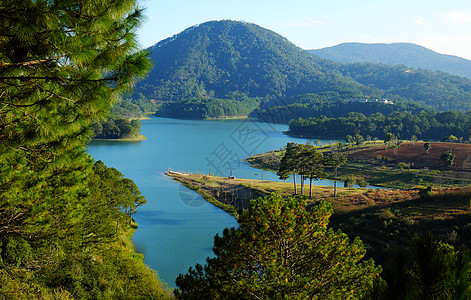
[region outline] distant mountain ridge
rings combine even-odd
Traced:
[[[144,94],[147,98],[172,101],[192,97],[223,97],[228,93],[236,91],[244,93],[251,97],[265,97],[269,95],[295,95],[310,92],[322,92],[334,89],[342,93],[355,93],[371,95],[376,93],[374,88],[367,87],[339,73],[331,65],[335,63],[309,54],[280,35],[255,24],[228,20],[212,21],[191,27],[174,36],[164,40],[149,48],[150,56],[154,63],[154,68],[146,79],[137,84],[135,91]]]
[[[335,46],[312,50],[306,50],[310,53],[325,59],[343,63],[363,62],[378,63],[397,65],[404,65],[415,68],[419,68],[432,71],[441,71],[460,76],[471,78],[471,61],[457,56],[441,54],[422,46],[411,43],[393,43],[389,44],[383,43],[375,43],[371,44],[363,43],[343,43]]]
[[[143,99],[155,103],[164,103],[193,99],[239,99],[258,98],[263,109],[275,106],[286,105],[287,98],[299,95],[333,93],[336,99],[351,99],[386,98],[395,102],[401,101],[414,102],[441,110],[471,110],[471,79],[442,72],[434,72],[402,65],[396,66],[386,64],[360,63],[339,63],[313,55],[293,44],[279,34],[251,23],[227,20],[212,21],[191,27],[174,36],[164,40],[149,48],[154,67],[147,78],[138,83],[134,90],[134,99]],[[223,101],[211,103],[211,107],[230,103]],[[203,105],[209,101],[197,100],[189,103]]]

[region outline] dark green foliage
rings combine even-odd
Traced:
[[[399,112],[408,111],[417,113],[423,110],[432,110],[426,106],[404,100],[398,97],[389,98],[389,100],[393,100],[394,104],[386,104],[373,98],[366,102],[362,101],[354,101],[351,99],[368,99],[362,95],[350,94],[341,95],[337,92],[324,92],[326,93],[307,94],[269,101],[262,103],[261,107],[250,115],[262,121],[278,123],[288,123],[290,120],[300,118],[308,118],[324,116],[331,118],[338,117],[343,117],[352,112],[360,113],[368,116],[376,113],[380,113],[386,115],[395,112]]]
[[[143,271],[142,261],[129,259],[133,252],[118,241],[125,231],[130,231],[129,217],[144,200],[129,180],[123,179],[120,173],[112,172],[106,176],[94,172],[92,159],[84,152],[85,143],[90,140],[90,124],[107,114],[111,106],[135,81],[146,73],[149,63],[144,54],[137,51],[134,32],[142,17],[135,0],[78,1],[8,0],[0,2],[0,91],[1,97],[0,120],[0,282],[0,296],[9,299],[50,299],[54,298],[109,299],[155,298],[162,294],[160,287],[148,294],[143,286],[141,294],[133,281],[153,282],[154,287],[159,284],[155,276],[147,270]],[[114,252],[123,259],[110,260],[105,251]]]
[[[433,191],[431,186],[427,186],[419,189],[419,196],[422,198],[426,199],[430,198],[433,194]]]
[[[259,97],[303,94],[310,92],[336,91],[340,93],[371,94],[374,90],[341,75],[330,62],[310,55],[281,36],[254,24],[225,20],[208,22],[191,27],[176,35],[164,40],[149,48],[150,54],[155,66],[148,78],[140,82],[136,88],[136,93],[141,93],[148,99],[171,101],[205,96],[222,98],[231,92],[242,92],[251,97]]]
[[[352,188],[356,183],[356,178],[352,176],[347,176],[343,178],[344,183],[344,187],[347,188]]]
[[[309,53],[331,60],[344,63],[360,62],[379,63],[394,65],[404,65],[415,68],[433,71],[439,70],[448,73],[471,78],[471,61],[456,56],[441,54],[421,46],[409,43],[395,43],[387,44],[377,43],[373,44],[355,43],[343,43],[332,47],[314,50],[308,50]]]
[[[75,208],[78,210],[72,219],[67,219],[70,215],[63,215],[63,211],[51,212],[43,217],[56,219],[53,226],[36,224],[34,233],[28,233],[27,228],[14,227],[15,223],[23,224],[24,220],[14,220],[13,224],[4,223],[5,227],[0,238],[0,261],[2,265],[0,277],[9,283],[0,291],[11,293],[13,299],[22,298],[22,293],[34,286],[37,290],[36,295],[52,293],[54,291],[61,291],[65,296],[69,293],[81,299],[133,299],[138,298],[153,299],[162,298],[162,289],[156,275],[145,266],[141,258],[122,245],[120,235],[131,229],[130,224],[132,214],[136,212],[137,207],[145,203],[145,199],[140,193],[136,185],[115,169],[107,167],[99,160],[93,165],[92,172],[88,172],[87,179],[89,196]],[[15,214],[10,213],[10,218],[15,218]],[[8,216],[4,210],[2,217]],[[10,291],[14,285],[16,290]],[[74,206],[79,204],[76,200]]]
[[[430,143],[428,142],[424,143],[424,147],[423,145],[425,151],[428,153],[431,148],[432,148]]]
[[[390,259],[384,266],[381,276],[383,280],[378,282],[380,292],[374,299],[432,299],[436,300],[441,299],[469,299],[471,295],[470,273],[471,269],[470,258],[468,251],[464,249],[456,250],[450,245],[434,240],[430,233],[427,238],[417,238],[412,246],[408,249],[402,248],[393,250]]]
[[[141,126],[140,120],[132,120],[130,121],[126,119],[118,117],[111,117],[106,120],[96,122],[92,127],[94,134],[94,138],[101,139],[113,139],[130,138],[139,135]]]
[[[187,273],[178,277],[176,294],[178,299],[335,299],[358,298],[366,293],[379,271],[372,260],[362,261],[365,251],[359,238],[350,242],[347,236],[339,231],[335,232],[327,228],[328,220],[333,210],[326,202],[322,202],[308,213],[305,208],[305,201],[291,198],[283,199],[274,193],[272,196],[253,200],[249,211],[244,211],[239,220],[239,229],[225,229],[222,237],[216,235],[214,246],[215,258],[208,258],[205,266],[198,265]]]
[[[312,198],[312,184],[313,180],[318,180],[326,177],[327,175],[324,171],[324,167],[326,163],[325,159],[322,153],[317,150],[315,146],[306,144],[307,145],[299,145],[301,149],[298,159],[299,161],[301,178],[302,182],[302,188],[304,185],[304,179],[309,179],[310,183],[309,197]]]
[[[137,119],[141,118],[145,116],[144,112],[146,112],[137,104],[136,104],[129,100],[121,100],[118,104],[114,105],[111,112],[111,116],[118,116],[122,118],[129,119]]]
[[[333,179],[334,177],[334,192],[333,196],[337,198],[337,186],[338,172],[338,168],[343,165],[347,162],[347,157],[337,152],[331,152],[327,158],[326,156],[326,166],[333,168],[334,170]]]
[[[286,146],[286,151],[284,155],[281,160],[279,169],[277,173],[280,179],[285,180],[289,178],[290,174],[293,174],[294,188],[294,193],[297,194],[296,175],[300,169],[299,158],[301,148],[300,148],[298,144],[294,143],[288,143]]]
[[[345,117],[333,118],[329,118],[322,116],[317,118],[301,119],[294,120],[290,122],[290,128],[288,133],[297,136],[301,135],[307,137],[342,138],[348,135],[360,134],[364,136],[368,135],[372,137],[382,138],[388,133],[402,139],[410,139],[414,136],[420,139],[427,139],[440,140],[445,136],[453,135],[462,137],[467,136],[467,131],[471,124],[471,113],[467,112],[466,113],[453,111],[445,112],[439,112],[433,111],[427,112],[423,111],[418,113],[404,112],[396,112],[388,115],[384,115],[380,113],[373,114],[368,117],[362,114],[356,113],[350,113]]]
[[[94,172],[99,178],[93,181],[92,187],[96,187],[97,191],[102,194],[102,198],[108,200],[103,200],[106,205],[112,209],[120,213],[125,213],[130,219],[138,207],[146,203],[144,196],[142,196],[138,188],[132,180],[125,178],[119,171],[114,168],[107,168],[102,161],[99,161],[94,164],[93,168]],[[116,216],[115,221],[119,220]],[[95,199],[99,197],[96,195]]]
[[[240,92],[252,97],[268,98],[257,115],[261,120],[287,123],[292,118],[301,118],[315,117],[323,114],[329,117],[338,117],[354,111],[367,115],[377,112],[388,114],[394,111],[404,111],[404,109],[388,105],[351,103],[337,103],[347,99],[378,99],[387,98],[396,104],[412,102],[441,110],[470,110],[471,80],[441,72],[433,72],[421,70],[411,70],[407,67],[365,63],[347,64],[336,63],[310,54],[297,47],[279,35],[254,24],[227,20],[207,22],[190,28],[149,48],[155,66],[148,78],[137,85],[134,99],[146,99],[149,106],[162,101],[178,101],[191,98],[210,97],[223,98],[230,92]],[[338,102],[332,104],[312,105],[303,99],[287,99],[287,97],[302,95],[307,93],[318,94],[313,102],[324,101],[327,97]]]
[[[245,97],[245,99],[238,100],[234,99],[201,98],[194,98],[173,102],[165,103],[162,107],[156,114],[158,116],[180,118],[200,119],[209,118],[215,118],[229,116],[247,116],[257,108],[259,107],[259,101],[255,99],[249,99]]]
[[[162,288],[156,278],[156,274],[145,266],[140,257],[133,257],[128,252],[114,245],[109,249],[104,248],[92,253],[78,253],[65,257],[53,272],[45,274],[44,283],[51,289],[55,287],[68,291],[77,299],[121,299],[125,300],[130,299],[163,299]]]
[[[449,150],[445,152],[440,156],[440,158],[448,167],[452,167],[454,162],[455,156],[455,155],[452,150]]]
[[[331,155],[325,156],[316,148],[318,147],[308,144],[305,145],[293,143],[289,143],[285,146],[286,150],[279,164],[277,174],[281,180],[285,180],[289,178],[291,173],[293,176],[294,194],[297,194],[296,176],[297,174],[301,176],[301,194],[304,194],[304,181],[308,178],[310,183],[309,190],[309,197],[312,197],[312,186],[313,180],[317,180],[325,178],[328,175],[324,172],[325,167],[334,167],[334,178],[337,179],[337,169],[346,162],[346,157],[336,153],[331,153]],[[334,189],[334,198],[336,195],[336,182],[335,180]]]
[[[422,70],[412,70],[408,67],[403,65],[399,66],[392,66],[381,64],[360,63],[344,64],[340,72],[345,76],[349,76],[358,82],[362,84],[373,86],[384,91],[385,98],[389,95],[395,95],[414,100],[415,102],[427,105],[439,110],[444,111],[452,110],[465,111],[471,110],[471,80],[467,78],[457,76],[442,72],[434,72]]]

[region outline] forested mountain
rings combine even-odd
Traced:
[[[315,56],[299,48],[280,35],[257,25],[243,22],[225,20],[223,21],[212,21],[192,27],[149,48],[150,56],[154,64],[154,68],[146,79],[137,84],[134,94],[134,103],[139,99],[140,103],[161,103],[187,100],[191,98],[206,98],[231,99],[230,94],[237,93],[245,95],[246,99],[263,98],[262,108],[284,105],[289,97],[311,94],[337,93],[339,99],[388,99],[415,102],[441,110],[471,110],[471,80],[446,73],[412,69],[403,65],[399,66],[365,63],[338,63]],[[215,106],[230,104],[230,101],[209,104]],[[209,110],[205,109],[201,115],[210,115]],[[219,111],[229,110],[228,106]],[[304,113],[302,117],[311,117]]]
[[[325,92],[327,93],[309,94],[289,97],[278,103],[269,102],[262,104],[260,108],[253,111],[249,116],[265,122],[278,123],[288,123],[293,119],[325,116],[329,118],[342,117],[352,112],[364,114],[366,116],[377,113],[381,113],[386,115],[395,112],[417,112],[434,110],[429,107],[412,102],[405,101],[399,97],[393,97],[394,102],[388,101],[386,104],[384,99],[370,99],[370,101],[358,101],[355,99],[346,99],[336,92]]]
[[[410,43],[393,43],[389,44],[381,43],[368,44],[364,43],[343,43],[335,46],[312,50],[308,50],[309,53],[316,55],[320,57],[338,62],[348,63],[355,62],[362,62],[379,63],[397,65],[404,65],[415,68],[419,68],[434,71],[440,71],[447,72],[452,74],[471,78],[471,61],[457,56],[441,54],[422,46]]]
[[[254,24],[225,20],[223,21],[212,21],[191,27],[172,37],[164,40],[149,48],[154,67],[146,79],[137,84],[135,89],[136,95],[140,92],[149,99],[166,100],[180,100],[186,98],[205,96],[223,98],[230,92],[238,91],[246,94],[250,97],[264,97],[268,95],[294,95],[310,92],[320,92],[334,90],[341,93],[374,94],[375,90],[364,86],[349,78],[343,76],[336,70],[335,63],[310,55],[290,42],[285,38],[271,31]]]
[[[385,91],[385,97],[391,97],[395,95],[410,99],[416,102],[427,105],[443,111],[450,110],[471,110],[471,80],[466,78],[442,72],[434,72],[423,70],[415,70],[403,65],[390,66],[390,65],[366,63],[353,63],[341,65],[340,71],[346,76],[350,76],[360,83],[378,88]]]

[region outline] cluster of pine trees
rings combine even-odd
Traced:
[[[116,139],[129,138],[134,137],[139,135],[141,126],[141,122],[135,119],[129,120],[124,118],[116,117],[109,117],[108,119],[95,122],[92,127],[94,134],[94,138],[101,139]]]
[[[440,140],[451,135],[458,137],[465,141],[469,136],[471,125],[471,113],[454,111],[442,112],[434,111],[413,113],[408,111],[396,112],[386,115],[378,112],[367,117],[363,114],[354,112],[348,113],[345,117],[331,118],[321,116],[316,118],[298,119],[290,121],[288,134],[307,137],[342,138],[348,135],[356,135],[368,136],[381,139],[389,132],[402,139],[410,139],[414,137],[425,140]]]
[[[337,152],[333,152],[329,155],[325,156],[313,145],[307,144],[306,145],[293,143],[288,143],[286,146],[286,150],[285,154],[281,160],[279,169],[277,173],[281,180],[285,180],[289,178],[291,173],[293,175],[294,189],[294,193],[297,194],[297,189],[296,178],[297,174],[301,176],[301,195],[304,195],[304,181],[309,178],[310,184],[309,194],[312,198],[312,184],[313,180],[321,179],[326,177],[326,173],[324,172],[324,168],[329,167],[333,168],[334,172],[334,196],[336,196],[337,178],[337,171],[340,166],[346,163],[346,157]]]
[[[239,228],[224,229],[223,235],[215,237],[214,247],[215,257],[209,258],[204,266],[200,265],[190,268],[187,274],[181,274],[177,279],[178,288],[175,292],[177,299],[366,299],[370,300],[407,299],[469,299],[471,295],[471,257],[467,249],[456,249],[450,245],[433,239],[432,235],[416,239],[409,247],[394,248],[389,255],[390,259],[382,266],[376,266],[373,260],[365,260],[366,248],[358,237],[351,241],[341,230],[335,231],[328,227],[329,219],[332,214],[332,207],[323,200],[308,211],[304,198],[282,198],[275,193],[268,197],[252,200],[249,210],[243,212],[239,219]]]
[[[140,53],[136,47],[134,31],[142,18],[142,13],[135,0],[115,1],[77,1],[9,0],[0,2],[0,237],[0,294],[2,299],[153,299],[165,297],[159,280],[143,263],[142,258],[129,247],[125,247],[122,240],[125,233],[131,231],[130,218],[138,206],[145,202],[136,186],[117,171],[91,159],[84,149],[91,136],[91,124],[108,112],[111,106],[136,80],[144,75],[149,66],[145,53]]]

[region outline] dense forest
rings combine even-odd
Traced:
[[[396,97],[388,99],[363,98],[360,96],[350,95],[350,97],[343,96],[335,92],[328,92],[316,94],[306,94],[262,103],[260,108],[249,115],[261,121],[279,123],[289,123],[291,119],[306,118],[324,116],[332,118],[345,116],[351,112],[361,113],[367,116],[376,113],[388,114],[401,111],[419,112],[423,110],[432,110],[426,106],[411,102],[405,101],[400,97]]]
[[[128,100],[120,100],[117,104],[113,105],[109,116],[105,118],[100,118],[95,121],[92,126],[93,134],[93,138],[98,139],[124,139],[135,138],[140,135],[141,124],[140,119],[146,116],[142,108],[138,105]]]
[[[443,111],[454,110],[466,111],[471,110],[471,80],[467,78],[457,76],[442,72],[434,72],[422,70],[415,70],[403,65],[399,66],[392,66],[381,64],[361,63],[343,64],[340,71],[346,76],[350,76],[358,82],[366,85],[375,87],[385,91],[385,97],[390,97],[387,95],[398,95],[412,100],[415,102],[428,105],[432,107]]]
[[[203,98],[190,98],[190,99],[173,102],[166,102],[156,113],[157,116],[180,118],[196,119],[215,118],[229,116],[246,116],[253,112],[257,108],[259,107],[259,101],[256,99],[243,99],[239,100],[231,99]]]
[[[144,76],[150,65],[145,52],[139,52],[135,44],[135,29],[142,18],[142,10],[137,8],[137,1],[22,1],[1,1],[0,8],[0,89],[2,97],[0,116],[0,294],[2,299],[160,299],[167,297],[155,273],[145,266],[140,255],[134,252],[129,236],[133,232],[132,215],[145,200],[133,182],[114,169],[92,160],[84,149],[92,134],[91,126],[94,121],[103,117],[136,80]]]
[[[141,93],[148,99],[171,101],[203,96],[223,98],[230,92],[242,92],[251,97],[265,97],[271,95],[289,94],[294,95],[301,93],[335,90],[339,92],[353,92],[371,94],[376,90],[364,86],[349,78],[344,77],[330,65],[334,63],[310,55],[281,36],[254,24],[225,20],[208,22],[191,27],[176,35],[164,40],[149,48],[151,58],[155,65],[147,78],[137,84],[135,93]]]
[[[424,140],[441,140],[452,135],[462,140],[468,140],[471,126],[471,112],[466,113],[453,111],[445,112],[432,111],[428,112],[422,111],[417,113],[406,112],[395,112],[388,115],[384,115],[380,113],[373,114],[368,117],[360,113],[349,113],[344,117],[334,118],[330,118],[323,116],[317,118],[299,119],[290,121],[288,134],[292,135],[309,137],[338,138],[343,138],[348,135],[361,135],[364,137],[383,139],[388,132],[401,139],[410,139],[415,136],[416,138]]]
[[[164,40],[149,48],[150,56],[155,65],[148,77],[137,84],[132,101],[146,102],[151,106],[161,102],[186,101],[192,98],[212,98],[225,99],[227,94],[236,92],[245,94],[250,98],[262,98],[272,106],[280,100],[309,93],[316,94],[331,92],[339,94],[343,99],[355,98],[400,100],[412,102],[428,106],[441,110],[467,110],[471,108],[471,80],[441,72],[435,72],[403,66],[363,63],[340,63],[323,59],[297,47],[278,34],[251,23],[224,20],[208,22],[191,27],[176,35]]]
[[[135,137],[139,135],[141,126],[141,122],[136,119],[130,120],[123,118],[113,116],[104,120],[100,120],[95,122],[92,127],[95,139],[118,139],[131,138]]]
[[[376,43],[369,44],[361,43],[343,43],[335,46],[313,50],[308,50],[309,53],[316,55],[320,57],[342,63],[353,63],[358,62],[381,63],[391,65],[404,65],[418,69],[423,69],[431,71],[441,71],[460,76],[471,78],[471,61],[457,56],[441,54],[434,51],[418,45],[410,43],[390,43],[392,44]]]

